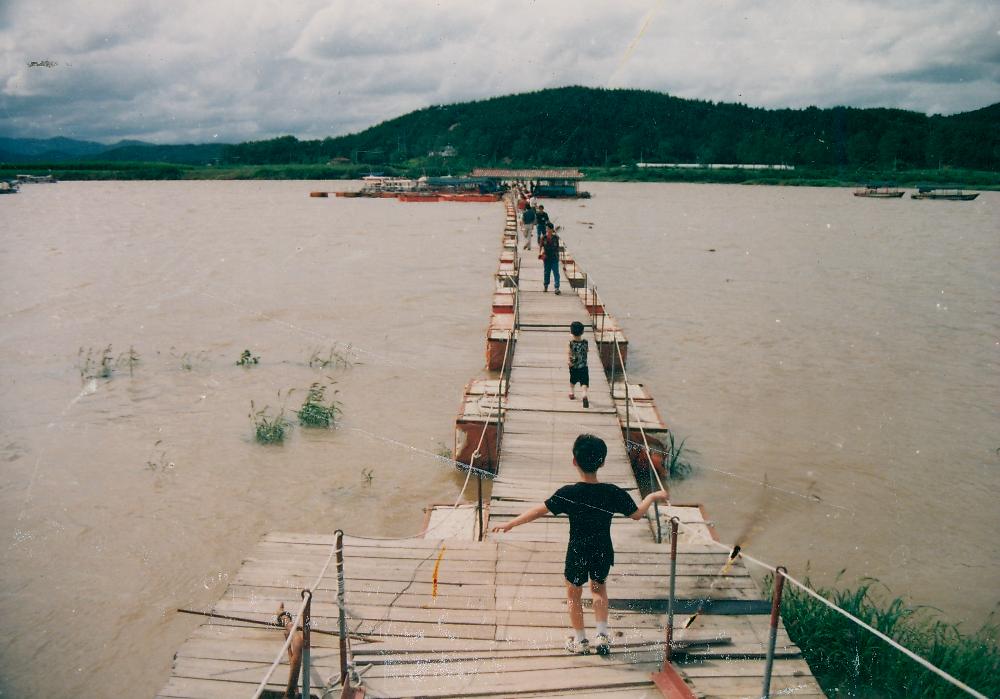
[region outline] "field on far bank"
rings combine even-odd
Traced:
[[[12,179],[18,174],[52,175],[61,180],[353,180],[375,173],[403,177],[438,176],[464,172],[472,167],[458,164],[453,168],[438,165],[296,164],[246,165],[194,165],[167,163],[82,162],[77,163],[25,164],[0,164],[0,179]],[[921,185],[950,186],[981,190],[1000,190],[1000,172],[953,169],[842,172],[802,167],[791,170],[696,169],[692,168],[638,168],[634,166],[614,167],[582,167],[586,182],[666,182],[849,187],[871,182],[892,182],[903,188]]]

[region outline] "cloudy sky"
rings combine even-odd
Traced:
[[[644,88],[686,97],[770,107],[886,106],[947,115],[1000,102],[1000,3],[995,0],[626,0],[450,1],[400,0],[171,0],[167,2],[128,0],[0,0],[0,136],[35,137],[63,136],[104,141],[135,138],[161,143],[237,141],[292,134],[304,139],[344,134],[424,106],[566,85]]]

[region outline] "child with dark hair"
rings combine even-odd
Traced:
[[[573,321],[570,326],[572,338],[569,343],[568,352],[568,358],[570,389],[569,396],[571,400],[575,399],[575,387],[578,382],[581,386],[583,408],[589,408],[588,390],[589,386],[589,372],[587,360],[588,356],[588,341],[582,337],[584,330],[584,325],[578,321]]]
[[[593,434],[580,434],[573,444],[573,461],[581,481],[560,488],[543,503],[528,510],[506,524],[494,527],[493,532],[508,532],[515,527],[532,521],[547,514],[568,514],[570,523],[570,531],[564,571],[567,592],[569,615],[574,635],[567,639],[566,648],[571,654],[589,654],[591,645],[585,635],[582,602],[582,586],[589,578],[596,624],[596,651],[603,656],[610,652],[610,636],[608,626],[608,600],[606,580],[615,558],[610,531],[611,520],[616,513],[636,520],[641,519],[655,501],[666,501],[669,495],[663,489],[646,496],[638,507],[626,491],[614,484],[599,482],[595,473],[604,463],[608,448],[603,440]]]

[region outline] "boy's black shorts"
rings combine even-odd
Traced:
[[[589,386],[589,371],[588,367],[574,368],[569,368],[570,378],[570,383],[573,384],[579,383],[584,386]]]
[[[594,582],[604,585],[614,559],[600,553],[594,553],[587,555],[568,551],[566,557],[564,573],[566,580],[576,586],[581,586],[587,582],[588,578]]]

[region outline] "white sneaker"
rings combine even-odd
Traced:
[[[567,638],[565,646],[568,653],[575,654],[586,655],[590,653],[590,646],[587,638],[577,641],[575,637],[571,636]]]
[[[606,634],[598,633],[596,637],[596,652],[600,655],[606,655],[610,654],[610,637]]]

